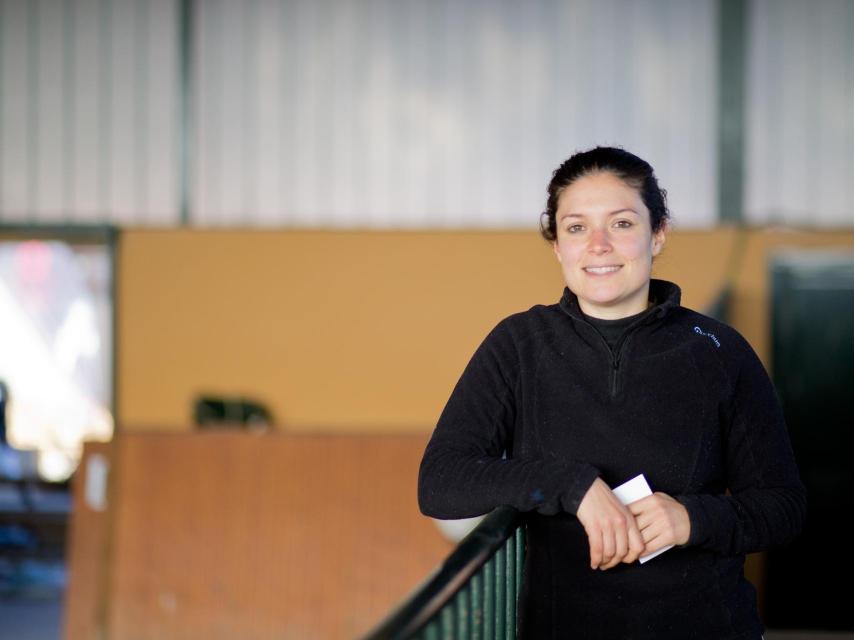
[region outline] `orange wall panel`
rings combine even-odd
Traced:
[[[471,354],[490,329],[505,316],[537,304],[558,301],[564,284],[551,248],[534,232],[351,232],[175,230],[132,230],[122,233],[119,270],[118,329],[118,423],[150,428],[188,428],[193,397],[200,392],[253,396],[271,407],[276,423],[291,429],[378,430],[430,430]],[[701,308],[713,298],[723,279],[734,236],[730,229],[672,234],[654,272],[682,283],[686,304]]]

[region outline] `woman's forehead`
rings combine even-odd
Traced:
[[[612,173],[600,172],[599,173],[582,176],[562,190],[558,199],[558,210],[562,213],[588,214],[593,212],[609,214],[624,210],[629,210],[639,215],[643,212],[647,212],[640,193],[637,189]]]

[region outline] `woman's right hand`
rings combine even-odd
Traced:
[[[617,498],[606,483],[598,477],[593,483],[583,498],[576,513],[587,534],[589,542],[591,568],[607,570],[621,562],[632,563],[643,553],[645,545],[633,515]]]

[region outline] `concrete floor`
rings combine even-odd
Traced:
[[[57,640],[61,639],[62,621],[62,592],[37,596],[0,598],[0,640]],[[768,630],[765,635],[765,640],[854,640],[854,633]]]
[[[22,488],[20,484],[0,479],[0,640],[53,640],[61,638],[63,600],[67,581],[65,562],[65,540],[70,503],[70,497],[67,488],[45,488],[36,484]]]
[[[0,638],[11,640],[57,640],[61,638],[62,604],[62,594],[55,594],[47,597],[26,597],[0,598]]]
[[[779,630],[768,630],[765,635],[765,640],[854,640],[854,632],[821,632],[817,631]]]

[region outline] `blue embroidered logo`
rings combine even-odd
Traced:
[[[713,341],[717,348],[720,348],[720,342],[716,336],[712,333],[708,333],[703,331],[700,327],[696,326],[694,328],[694,332],[701,335],[708,337]]]

